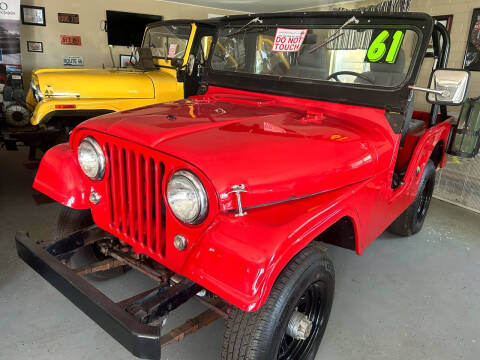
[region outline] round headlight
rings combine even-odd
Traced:
[[[31,82],[31,87],[32,93],[35,98],[37,102],[39,102],[43,100],[43,96],[40,91],[38,86],[35,83],[35,81],[32,77]]]
[[[90,178],[94,180],[100,180],[103,178],[105,170],[105,158],[101,149],[99,145],[93,137],[87,137],[82,140],[78,147],[77,151],[78,161],[84,173]]]
[[[203,221],[207,215],[208,207],[208,198],[204,187],[198,177],[189,171],[182,170],[174,173],[170,179],[167,186],[167,200],[171,210],[180,221],[190,224],[197,224]]]

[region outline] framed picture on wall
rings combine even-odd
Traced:
[[[473,10],[471,25],[468,34],[467,42],[464,60],[463,68],[467,70],[476,71],[480,71],[480,7]]]
[[[25,5],[21,5],[21,16],[22,24],[31,25],[42,26],[46,26],[45,15],[45,9],[44,7]]]
[[[42,53],[43,51],[43,43],[38,41],[27,41],[27,51],[30,52],[38,52]]]
[[[439,16],[433,16],[432,18],[438,22],[445,26],[450,35],[453,21],[453,15],[441,15]],[[434,57],[433,43],[431,39],[430,41],[426,52],[426,57]],[[441,38],[440,41],[442,41]],[[440,46],[442,45],[441,43]]]

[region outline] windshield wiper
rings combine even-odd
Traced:
[[[344,35],[346,33],[342,31],[344,27],[345,27],[352,23],[358,24],[359,20],[354,16],[349,19],[339,28],[330,36],[324,41],[309,51],[309,53],[312,53],[322,47],[334,40]]]
[[[243,30],[248,28],[251,24],[257,23],[261,24],[264,22],[258,17],[255,18],[251,20],[240,28],[240,29],[232,33],[225,35],[225,37],[230,37],[242,32]]]

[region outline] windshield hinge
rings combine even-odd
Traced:
[[[405,121],[405,115],[402,111],[401,109],[394,107],[386,107],[385,110],[385,115],[387,120],[395,133],[398,134],[402,133],[403,126]]]

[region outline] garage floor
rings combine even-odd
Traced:
[[[454,359],[478,359],[480,352],[480,221],[479,215],[437,200],[432,205],[422,233],[410,238],[400,238],[387,234],[382,235],[360,258],[350,251],[332,247],[329,252],[336,266],[336,296],[329,324],[317,359],[339,360]],[[132,359],[128,352],[21,261],[17,258],[14,245],[14,232],[20,229],[28,230],[32,236],[39,239],[51,236],[59,209],[57,204],[38,205],[33,201],[31,183],[35,172],[22,166],[27,156],[26,151],[12,152],[0,151],[0,313],[0,359]],[[204,359],[219,359],[224,322],[220,320],[180,343],[169,346],[163,352],[163,359],[173,360]],[[119,300],[152,285],[149,280],[132,271],[121,278],[97,284],[102,291]],[[201,311],[202,305],[192,302],[185,305],[182,313],[177,312],[168,319],[168,326],[177,326],[185,319]]]

